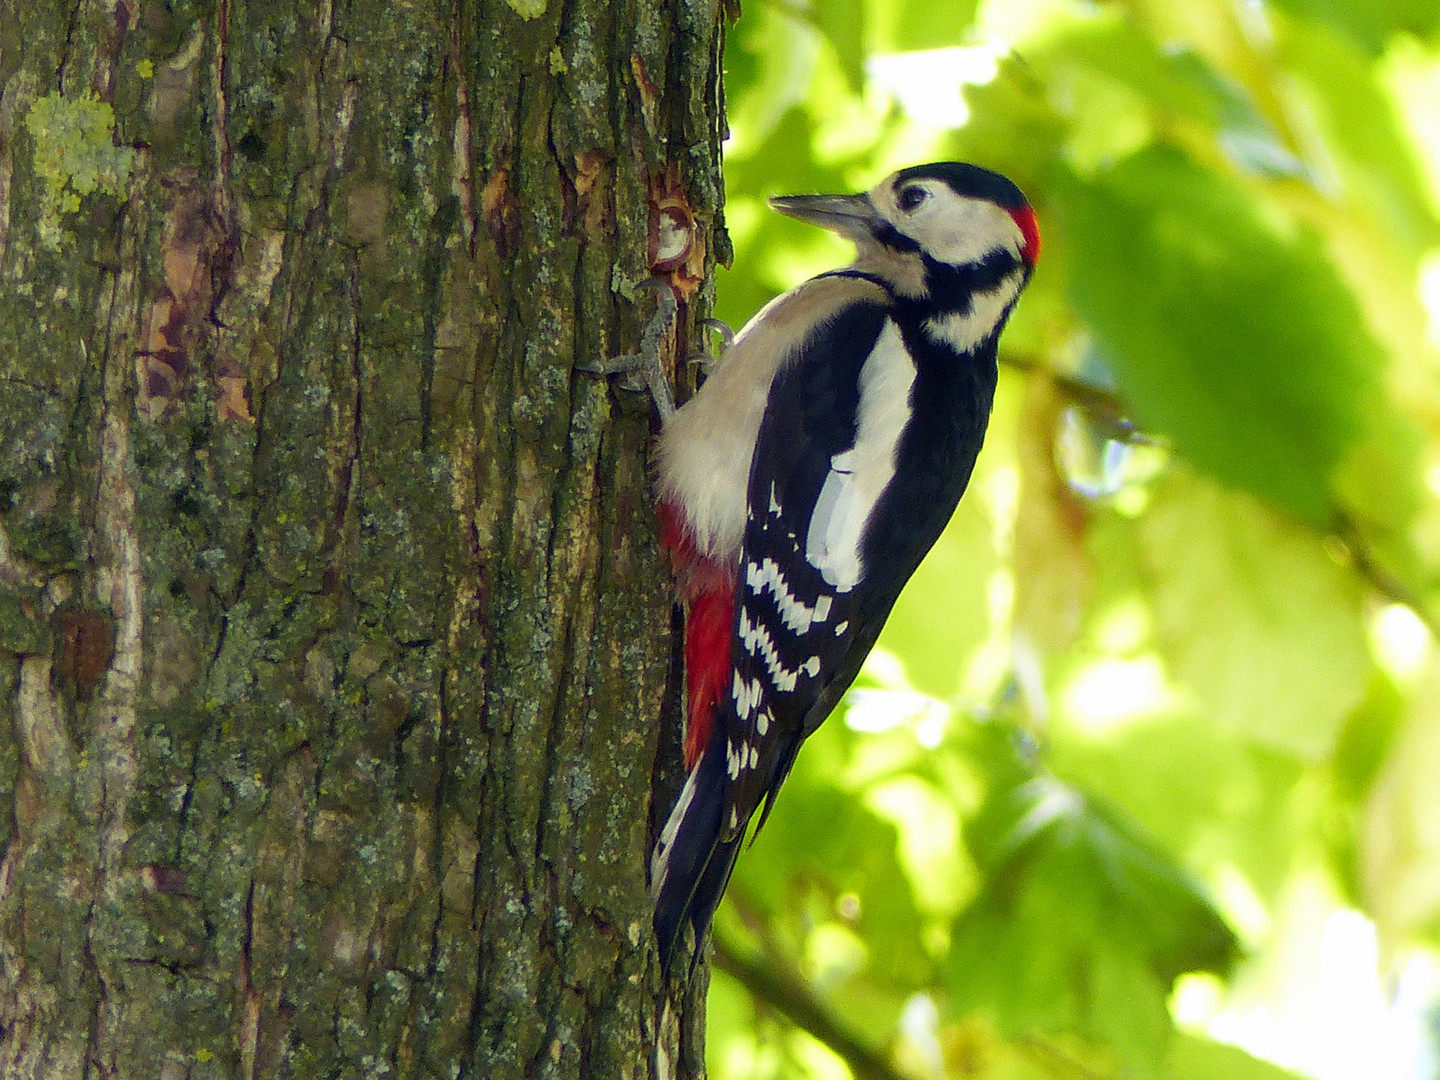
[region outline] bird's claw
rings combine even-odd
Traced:
[[[677,409],[661,355],[661,348],[677,315],[678,307],[670,284],[654,276],[642,283],[655,291],[658,301],[657,309],[642,331],[638,352],[600,361],[592,360],[578,361],[574,366],[579,370],[600,375],[621,374],[627,377],[620,384],[623,388],[635,391],[649,390],[662,423],[667,422]]]

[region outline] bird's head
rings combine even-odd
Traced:
[[[785,196],[770,201],[783,214],[833,230],[856,242],[859,252],[856,268],[880,275],[900,294],[918,298],[934,291],[940,278],[973,277],[972,270],[987,268],[986,277],[1007,277],[1018,271],[1027,278],[1039,258],[1040,240],[1035,213],[1017,186],[1002,175],[967,163],[943,162],[916,166],[895,172],[867,193],[852,195]]]

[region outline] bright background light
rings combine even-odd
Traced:
[[[1043,259],[1003,339],[994,418],[964,503],[903,596],[842,713],[810,738],[763,834],[741,860],[716,934],[739,952],[771,962],[909,1076],[920,1077],[1433,1080],[1440,1070],[1440,663],[1440,55],[1440,8],[1351,0],[1244,1],[862,0],[847,5],[756,0],[732,32],[727,217],[737,268],[720,278],[719,311],[738,324],[776,292],[850,258],[847,244],[769,213],[770,194],[864,190],[893,169],[933,159],[973,160],[1011,175],[1035,202],[1045,240]],[[721,973],[712,992],[711,1066],[718,1079],[844,1075],[845,1064],[797,1035],[774,1001]],[[1234,964],[1206,951],[1198,929],[1213,915],[1236,939]]]

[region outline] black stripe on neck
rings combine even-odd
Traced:
[[[935,314],[967,313],[971,310],[973,294],[993,291],[1022,264],[1010,250],[1001,249],[992,252],[976,263],[957,265],[941,263],[922,254],[928,296],[926,304]]]
[[[922,249],[918,242],[900,232],[891,224],[886,223],[878,227],[872,227],[872,233],[876,240],[892,250],[904,253],[919,253]]]

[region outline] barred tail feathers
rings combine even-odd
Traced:
[[[651,888],[654,901],[654,923],[663,968],[667,970],[687,920],[695,927],[697,949],[728,883],[742,837],[738,835],[727,841],[720,840],[726,776],[723,740],[714,734],[689,777],[656,845],[651,864]]]
[[[736,576],[735,566],[703,550],[679,506],[666,500],[658,504],[662,546],[668,553],[686,615],[684,653],[687,692],[686,723],[683,746],[688,779],[655,847],[651,868],[651,888],[655,906],[654,924],[666,970],[687,919],[695,926],[697,942],[702,937],[725,890],[739,847],[739,836],[721,843],[720,836],[727,781],[724,740],[716,731],[715,715],[731,674],[731,648],[734,635]]]

